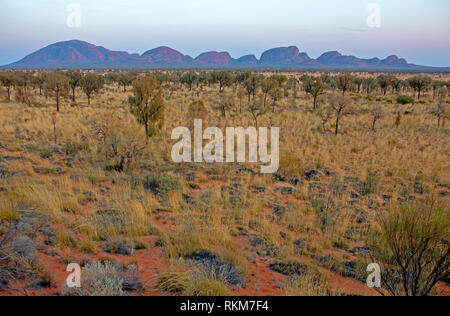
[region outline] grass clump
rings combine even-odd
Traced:
[[[376,193],[378,187],[380,182],[380,175],[379,177],[378,172],[370,168],[368,169],[367,169],[365,180],[361,181],[362,190],[361,194],[362,193],[365,195]]]
[[[155,193],[164,194],[164,195],[177,190],[180,188],[178,181],[169,178],[162,175],[156,175],[152,174],[147,176],[144,180],[144,185],[145,189],[150,190]]]
[[[199,280],[195,280],[195,282],[191,282],[188,287],[181,293],[185,296],[232,296],[232,293],[224,283],[220,281],[208,279],[201,279]]]
[[[398,96],[396,100],[397,102],[398,103],[404,105],[408,104],[412,104],[416,101],[411,96],[401,95],[402,96]]]
[[[165,292],[179,294],[183,293],[188,286],[191,281],[190,276],[186,272],[176,271],[166,271],[164,272],[160,272],[157,277],[157,287],[161,290]]]
[[[157,281],[157,287],[161,290],[165,292],[182,295],[183,296],[232,296],[232,293],[225,283],[221,281],[207,278],[196,278],[183,271],[166,271],[158,274]]]
[[[0,206],[0,220],[3,221],[16,221],[20,220],[21,217],[20,214],[10,208],[1,208]]]

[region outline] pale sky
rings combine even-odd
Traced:
[[[228,51],[235,58],[248,54],[254,54],[259,58],[264,50],[275,47],[295,45],[315,59],[325,51],[334,50],[364,58],[377,57],[383,58],[395,53],[412,63],[434,66],[450,66],[450,0],[313,0],[221,0],[38,0],[0,0],[0,65],[16,61],[36,50],[55,42],[76,39],[82,40],[111,49],[139,53],[160,46],[168,46],[195,57],[202,52],[211,50]],[[367,24],[367,6],[371,3],[378,3],[381,9],[381,28],[370,28]],[[67,4],[78,3],[81,9],[81,27],[72,28],[67,27]]]

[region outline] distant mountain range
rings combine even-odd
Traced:
[[[383,59],[376,58],[368,59],[363,59],[352,56],[345,56],[336,51],[326,52],[316,59],[310,57],[296,46],[273,48],[264,52],[259,60],[255,55],[249,55],[236,59],[232,58],[228,52],[207,52],[200,54],[196,59],[168,47],[161,47],[150,50],[141,55],[118,51],[112,51],[102,47],[78,40],[71,40],[52,44],[35,52],[16,62],[1,68],[26,69],[35,68],[57,69],[75,68],[108,69],[141,68],[147,69],[164,68],[252,68],[295,69],[329,69],[368,70],[431,71],[448,71],[450,68],[439,68],[416,65],[408,63],[405,59],[393,55]]]

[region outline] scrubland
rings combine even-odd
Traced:
[[[200,99],[204,102],[203,127],[254,126],[255,122],[249,110],[250,102],[263,108],[264,92],[259,86],[249,98],[239,83],[231,83],[220,89],[217,83],[187,85],[173,79],[161,82],[165,106],[163,127],[147,139],[144,128],[130,111],[129,97],[133,95],[132,84],[124,91],[123,87],[106,80],[102,89],[88,100],[82,89],[76,88],[76,102],[68,96],[61,99],[60,111],[56,112],[54,95],[39,94],[39,88],[28,87],[29,102],[21,102],[15,96],[21,88],[12,89],[9,102],[5,88],[1,90],[0,123],[0,295],[26,294],[31,295],[389,295],[387,286],[378,290],[366,287],[367,265],[373,261],[371,237],[383,228],[380,215],[403,206],[410,207],[431,200],[443,207],[444,234],[448,247],[450,175],[450,124],[444,124],[448,116],[449,95],[434,96],[430,85],[420,98],[408,86],[399,92],[376,87],[368,93],[352,83],[345,95],[353,110],[341,118],[337,135],[333,112],[329,112],[330,95],[342,95],[337,86],[327,86],[317,99],[316,110],[313,98],[298,79],[305,73],[284,73],[285,79],[295,79],[296,85],[288,88],[286,80],[279,86],[279,94],[268,92],[266,109],[259,118],[258,126],[280,126],[280,168],[276,174],[260,174],[258,164],[243,163],[221,164],[194,163],[176,164],[171,160],[171,132],[176,127],[193,125],[190,104]],[[83,289],[71,289],[64,286],[69,262],[83,266]],[[447,279],[440,279],[429,294],[448,295],[448,264]],[[447,107],[439,122],[434,110],[438,103]],[[398,95],[410,95],[415,103],[399,104]],[[427,75],[434,80],[449,80],[448,74]],[[381,111],[373,130],[374,107]],[[375,77],[381,74],[354,74],[363,78]],[[397,74],[406,81],[413,74]],[[281,74],[261,73],[264,78]],[[315,79],[323,74],[309,73]],[[177,72],[166,72],[169,79]]]

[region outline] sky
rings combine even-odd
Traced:
[[[433,66],[450,66],[450,0],[442,0],[241,0],[38,0],[0,0],[0,65],[14,62],[39,49],[55,42],[77,39],[89,42],[109,49],[140,53],[159,46],[169,46],[193,57],[205,51],[227,51],[236,58],[253,53],[259,58],[263,51],[274,47],[295,45],[315,59],[324,52],[334,50],[364,58],[378,57],[382,58],[395,54],[417,64]],[[80,26],[69,27],[67,20],[75,15],[67,9],[69,4],[77,4],[80,9]],[[368,10],[369,4],[377,4],[372,9]]]

